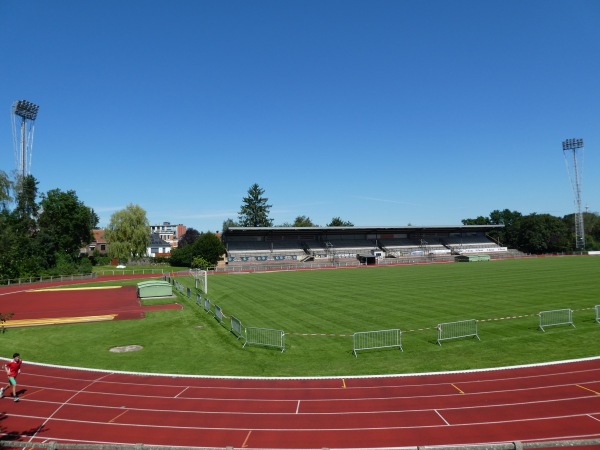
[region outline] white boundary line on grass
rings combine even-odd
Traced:
[[[399,378],[421,376],[446,375],[457,374],[500,371],[549,366],[599,360],[600,356],[575,359],[520,365],[466,370],[415,373],[403,374],[384,374],[344,376],[346,375],[332,376],[282,377],[263,377],[241,376],[198,375],[192,374],[172,374],[143,372],[121,371],[58,365],[25,361],[26,365],[33,365],[43,367],[90,372],[95,372],[109,374],[119,374],[160,377],[179,378],[216,379],[259,380],[314,380],[341,379],[395,378]],[[0,361],[10,361],[10,359],[0,357]]]

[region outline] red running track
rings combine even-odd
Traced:
[[[1,400],[1,439],[17,439],[25,442],[106,443],[209,447],[262,448],[362,448],[472,444],[476,443],[600,438],[600,358],[564,363],[497,370],[423,375],[305,379],[252,379],[169,376],[92,371],[25,363],[20,377],[21,401],[16,403],[7,398]]]
[[[181,309],[181,305],[176,303],[163,305],[143,306],[137,296],[137,286],[132,286],[96,288],[73,289],[74,285],[83,283],[80,281],[66,282],[59,283],[44,283],[37,284],[4,286],[0,288],[0,311],[13,313],[11,320],[46,319],[72,317],[94,316],[115,314],[117,319],[137,319],[145,317],[144,311],[170,309]],[[97,277],[94,282],[125,278],[121,277]],[[131,278],[150,278],[144,275]],[[62,289],[57,289],[63,286],[69,286]]]

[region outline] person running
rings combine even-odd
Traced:
[[[19,399],[17,395],[17,386],[16,377],[20,372],[22,361],[19,353],[13,353],[13,359],[4,365],[4,368],[7,374],[8,378],[8,385],[0,389],[0,398],[2,398],[6,389],[12,387],[13,400],[18,403]]]

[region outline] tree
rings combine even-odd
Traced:
[[[224,246],[219,237],[213,233],[208,232],[200,234],[193,244],[175,248],[172,252],[169,259],[172,266],[178,266],[191,267],[194,260],[199,258],[208,262],[209,265],[216,265],[226,251]]]
[[[20,178],[16,184],[16,206],[12,213],[16,226],[17,232],[24,235],[31,236],[35,233],[37,226],[37,220],[39,212],[39,205],[37,204],[38,182],[32,175],[28,175]]]
[[[269,218],[269,211],[272,205],[267,204],[268,198],[263,197],[264,189],[261,189],[258,184],[254,183],[248,190],[248,196],[243,198],[243,204],[238,215],[240,226],[247,227],[272,227],[273,220]]]
[[[569,232],[563,220],[557,217],[547,214],[538,214],[534,213],[524,217],[518,222],[517,239],[517,248],[522,251],[529,253],[536,254],[560,252],[568,251],[571,247],[568,236]]]
[[[10,194],[12,187],[12,183],[8,176],[4,171],[0,170],[0,210],[5,210],[8,208],[8,204],[12,199]]]
[[[228,228],[233,227],[239,227],[240,225],[232,219],[230,217],[223,222],[222,229],[222,231],[225,232]]]
[[[297,216],[294,222],[291,226],[294,227],[315,227],[319,225],[314,224],[309,217],[305,216]]]
[[[477,218],[473,219],[463,219],[462,222],[463,225],[489,225],[491,224],[489,218],[482,216],[478,216]]]
[[[188,228],[184,234],[182,235],[178,241],[177,248],[180,248],[193,244],[200,235],[200,232],[193,228]]]
[[[226,250],[220,238],[215,233],[202,233],[197,240],[193,243],[194,256],[200,257],[209,262],[210,264],[215,265],[222,257]]]
[[[491,212],[489,222],[493,225],[504,225],[504,228],[499,230],[490,232],[490,235],[496,238],[499,243],[503,246],[516,248],[517,244],[517,237],[516,232],[519,222],[523,216],[520,212],[504,209],[503,211],[495,210]]]
[[[74,262],[78,256],[80,249],[92,241],[91,229],[96,226],[93,211],[79,200],[75,192],[71,190],[63,192],[58,188],[41,195],[41,212],[38,219],[39,237],[45,241],[44,247],[50,256],[56,253],[67,254]]]
[[[110,217],[110,222],[105,231],[105,236],[110,245],[109,248],[109,256],[121,259],[125,259],[141,257],[145,256],[150,243],[149,222],[146,216],[146,211],[138,205],[130,204],[125,209],[116,212]]]
[[[335,217],[333,218],[332,218],[331,222],[326,225],[327,227],[342,226],[348,227],[352,227],[355,225],[349,221],[345,221],[343,220],[339,217]]]
[[[169,265],[177,267],[191,267],[191,264],[194,257],[193,252],[193,245],[187,245],[182,247],[178,247],[172,250],[169,256]]]

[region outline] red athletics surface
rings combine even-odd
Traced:
[[[478,443],[600,438],[600,358],[541,366],[476,372],[361,378],[288,379],[248,379],[169,376],[90,371],[25,363],[19,381],[21,401],[16,403],[9,398],[2,399],[1,438],[26,442],[103,443],[211,447],[303,449],[338,448],[363,448],[474,444]]]
[[[0,311],[6,313],[14,313],[10,320],[44,319],[93,316],[116,314],[115,319],[136,319],[143,318],[145,311],[168,309],[180,309],[181,305],[176,303],[163,305],[142,306],[137,294],[137,286],[127,286],[104,289],[72,289],[74,284],[81,284],[82,280],[70,282],[4,286],[0,288]],[[82,282],[98,282],[125,278],[121,277],[100,277]],[[133,278],[148,278],[148,276],[138,276]],[[56,290],[62,286],[66,288]]]

